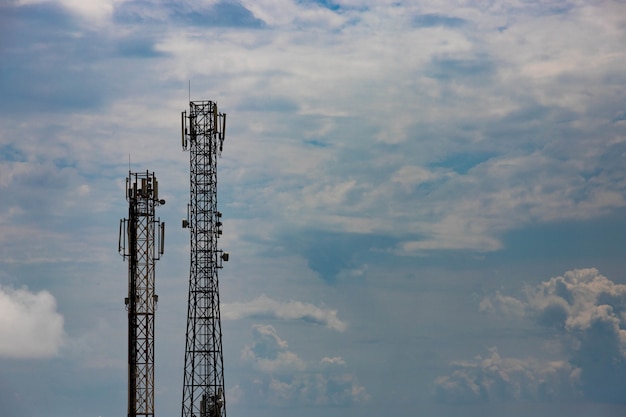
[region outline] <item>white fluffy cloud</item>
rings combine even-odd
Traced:
[[[253,328],[253,336],[254,340],[253,344],[244,348],[241,355],[242,360],[246,361],[253,364],[255,368],[264,372],[273,373],[294,370],[303,370],[305,366],[304,362],[294,353],[287,350],[288,346],[286,341],[282,340],[278,335],[275,329],[270,325],[255,325]]]
[[[602,275],[594,268],[589,268],[569,271],[562,276],[554,277],[534,287],[527,287],[525,301],[509,296],[505,296],[499,293],[492,297],[485,297],[480,304],[480,309],[487,312],[530,317],[540,324],[557,328],[567,333],[574,334],[587,331],[599,321],[603,321],[616,326],[615,330],[621,336],[621,328],[626,327],[626,317],[623,313],[626,309],[626,285],[616,284]]]
[[[471,403],[491,401],[535,401],[539,400],[562,399],[575,396],[576,373],[572,365],[564,361],[544,362],[531,359],[501,358],[496,348],[491,348],[488,356],[484,358],[479,356],[470,361],[452,363],[453,373],[449,376],[440,377],[435,381],[436,397],[439,401],[447,403]]]
[[[298,301],[281,302],[270,298],[264,295],[261,295],[253,300],[246,302],[239,302],[224,304],[222,307],[222,316],[226,319],[240,319],[245,317],[270,318],[285,320],[300,320],[325,326],[331,329],[342,332],[346,329],[346,323],[339,319],[336,310],[321,308],[309,303],[305,303]]]
[[[279,337],[274,327],[270,325],[254,325],[253,330],[253,343],[242,350],[241,360],[253,368],[254,372],[245,382],[241,382],[232,389],[233,401],[259,405],[285,406],[300,405],[345,405],[364,402],[369,399],[369,395],[365,389],[348,370],[345,360],[340,357],[325,357],[316,363],[310,363],[302,359],[295,353],[289,350],[287,342]]]
[[[554,277],[534,287],[529,287],[523,300],[498,293],[481,301],[480,308],[483,312],[527,318],[539,326],[554,329],[553,335],[559,342],[561,360],[552,363],[533,359],[500,358],[496,350],[492,350],[490,359],[477,358],[473,361],[451,364],[455,369],[452,375],[439,378],[435,383],[437,388],[437,397],[443,402],[470,402],[509,398],[516,399],[534,399],[561,398],[579,392],[591,400],[624,403],[626,396],[626,309],[626,285],[616,284],[602,275],[594,268],[567,271],[563,276]]]
[[[64,318],[56,311],[56,302],[54,296],[46,291],[34,293],[25,288],[17,289],[0,286],[0,356],[15,358],[41,358],[55,356],[64,342]]]

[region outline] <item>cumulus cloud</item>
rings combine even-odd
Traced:
[[[303,370],[305,366],[304,362],[294,353],[287,350],[288,346],[286,341],[282,340],[278,335],[275,329],[270,325],[255,325],[253,328],[253,344],[245,347],[242,352],[241,356],[242,360],[252,363],[258,369],[265,372],[276,373],[276,372],[294,370]]]
[[[305,303],[298,301],[281,302],[270,298],[264,295],[261,295],[253,300],[246,302],[239,302],[224,304],[222,307],[222,314],[224,319],[239,319],[247,317],[280,319],[283,320],[301,320],[307,322],[325,326],[331,329],[342,332],[346,329],[346,323],[339,319],[336,310],[321,308],[309,303]]]
[[[480,304],[480,310],[487,312],[519,316],[526,315],[540,324],[560,329],[564,332],[571,334],[579,334],[594,326],[599,320],[614,324],[619,329],[626,324],[622,312],[626,311],[626,285],[616,284],[602,275],[594,268],[567,271],[563,276],[554,277],[533,288],[526,288],[526,300],[520,300],[514,297],[503,295],[499,293],[492,297],[485,297]]]
[[[484,358],[479,356],[470,361],[452,363],[453,373],[449,376],[440,377],[435,382],[436,398],[440,401],[446,403],[472,403],[492,401],[532,401],[568,398],[575,395],[575,384],[571,384],[576,377],[575,367],[565,361],[543,362],[532,359],[501,358],[496,348],[491,348],[488,356]]]
[[[230,390],[234,394],[230,401],[244,401],[261,405],[283,406],[302,405],[346,405],[364,402],[369,399],[369,395],[365,389],[348,370],[345,360],[340,357],[324,357],[317,363],[309,362],[302,359],[295,353],[289,350],[287,342],[280,338],[273,325],[253,325],[253,343],[242,350],[241,358],[244,363],[251,365],[254,371],[252,376],[245,381],[238,384]]]
[[[502,313],[510,315],[524,316],[526,307],[525,303],[513,297],[501,295],[498,291],[495,296],[490,298],[484,298],[480,303],[479,308],[481,312],[496,313]]]
[[[64,342],[63,317],[56,309],[56,301],[53,295],[46,291],[34,293],[25,288],[15,289],[8,287],[0,286],[0,356],[12,358],[42,358],[55,356]]]
[[[583,396],[596,401],[625,403],[626,396],[626,285],[616,284],[602,275],[594,268],[567,271],[563,276],[554,277],[534,287],[527,288],[524,300],[500,294],[482,299],[480,309],[485,312],[526,318],[539,326],[553,329],[552,335],[560,341],[562,361],[545,363],[532,359],[501,359],[494,350],[489,359],[478,358],[472,362],[452,364],[456,369],[451,376],[442,377],[436,381],[437,397],[444,402],[482,401],[516,393],[512,399],[541,399],[559,397],[579,391]]]
[[[570,362],[579,368],[582,388],[587,397],[599,401],[622,402],[626,400],[626,329],[626,285],[616,284],[602,275],[594,268],[569,271],[561,277],[555,277],[528,291],[527,297],[530,310],[539,324],[559,329],[564,336],[570,337],[573,341],[569,348]]]

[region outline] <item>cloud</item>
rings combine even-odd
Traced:
[[[550,40],[555,53],[547,63],[512,35],[495,34],[502,11],[493,9],[462,10],[458,17],[446,15],[445,10],[418,10],[404,5],[337,12],[306,2],[209,2],[199,5],[182,1],[177,19],[197,19],[199,24],[216,26],[216,14],[231,26],[243,25],[247,19],[266,19],[272,27],[250,33],[226,31],[215,37],[197,37],[198,27],[122,30],[110,33],[72,35],[80,29],[67,25],[59,46],[71,41],[75,46],[57,62],[52,57],[30,67],[18,59],[5,78],[8,110],[42,104],[48,109],[81,109],[106,106],[113,97],[136,87],[135,73],[146,79],[188,80],[209,73],[217,79],[241,122],[239,135],[263,139],[282,138],[266,148],[250,146],[248,153],[263,175],[239,156],[238,182],[260,184],[264,194],[249,191],[241,195],[241,203],[283,220],[286,227],[307,222],[322,230],[396,234],[403,238],[396,252],[408,255],[441,249],[491,251],[502,248],[501,235],[528,223],[597,216],[626,204],[610,173],[618,172],[612,163],[590,185],[578,175],[604,165],[598,159],[586,159],[592,167],[575,166],[568,156],[547,158],[551,147],[566,142],[573,149],[594,149],[600,154],[616,154],[600,144],[586,144],[585,131],[572,138],[573,119],[593,116],[577,109],[577,103],[545,103],[543,82],[554,91],[548,99],[569,94],[570,88],[558,79],[545,80],[535,65],[519,72],[519,58],[509,51],[523,48],[528,62],[556,68],[572,68],[582,77],[586,70],[572,65],[560,38]],[[157,15],[162,23],[174,14],[172,2],[99,2],[92,12],[114,5],[116,15]],[[118,59],[149,57],[159,59],[159,74],[147,74],[142,67],[121,75],[119,61],[108,66],[102,58],[113,54]],[[491,155],[470,170],[431,170],[448,155]],[[302,30],[317,31],[326,24],[308,18],[313,11],[340,21],[330,49],[330,34],[301,39]],[[509,30],[515,33],[535,33],[536,28],[523,14]],[[296,170],[298,174],[287,181],[270,167],[277,154],[284,158],[279,171]],[[323,149],[323,156],[312,157],[304,141],[333,144]],[[25,43],[25,60],[46,56],[46,51],[31,53],[40,42]],[[116,70],[118,90],[101,89]],[[272,117],[254,118],[259,109],[272,110]],[[410,25],[401,34],[387,29],[403,23]],[[208,59],[205,50],[218,50],[220,59]],[[612,71],[606,66],[604,74],[590,75],[596,82]],[[420,54],[404,53],[417,43]],[[548,177],[552,180],[545,187],[534,186]],[[50,86],[27,80],[53,80]],[[372,91],[373,97],[363,100],[362,91]],[[404,80],[406,85],[390,83],[389,79]],[[464,103],[475,108],[468,116]],[[292,31],[293,21],[304,27]],[[131,109],[115,108],[117,114]],[[120,80],[128,80],[127,86],[119,85]],[[42,67],[52,74],[40,74]],[[86,125],[80,131],[95,130]],[[299,145],[291,138],[303,138]]]
[[[479,309],[480,311],[484,312],[501,314],[502,313],[509,315],[523,316],[526,309],[525,303],[513,297],[501,295],[498,291],[494,297],[486,297],[480,302]]]
[[[527,295],[529,308],[533,312],[538,323],[561,330],[563,335],[574,339],[569,348],[570,362],[580,369],[580,378],[583,391],[586,396],[597,401],[617,402],[624,403],[626,396],[626,315],[626,285],[616,284],[600,274],[596,268],[568,271],[561,277],[555,277],[541,284]]]
[[[501,314],[516,315],[520,316],[526,314],[540,324],[551,327],[555,327],[568,334],[578,334],[587,330],[595,325],[599,321],[612,322],[621,327],[626,327],[626,322],[621,313],[626,310],[626,285],[616,284],[602,275],[594,268],[567,271],[563,276],[554,277],[534,287],[527,287],[526,292],[526,300],[521,300],[498,293],[493,297],[485,297],[481,302],[481,310]]]
[[[270,318],[284,320],[300,320],[306,322],[325,326],[331,329],[342,332],[346,329],[346,323],[339,319],[336,310],[327,309],[321,308],[309,303],[305,303],[298,301],[281,302],[272,299],[264,295],[262,295],[248,302],[243,302],[227,303],[222,306],[222,318],[234,320],[247,317],[262,318]]]
[[[560,354],[564,359],[557,362],[542,362],[535,359],[501,359],[494,349],[489,359],[478,358],[472,362],[452,364],[456,369],[451,376],[439,378],[436,382],[438,399],[445,402],[468,402],[501,399],[514,392],[513,399],[544,399],[546,393],[558,398],[579,391],[583,396],[594,401],[622,403],[626,402],[626,285],[616,284],[602,275],[594,268],[567,271],[563,276],[554,277],[535,286],[527,288],[524,300],[500,294],[484,298],[480,304],[480,310],[494,314],[524,317],[541,327],[552,329],[551,336],[556,338],[560,347]],[[539,382],[544,387],[539,389]]]
[[[281,339],[271,325],[255,325],[253,328],[253,344],[244,348],[241,355],[241,359],[252,363],[258,369],[264,372],[273,373],[291,370],[303,370],[305,366],[303,361],[295,354],[287,350],[287,342]]]
[[[79,0],[18,0],[17,3],[20,6],[28,6],[44,4],[45,5],[55,5],[59,4],[68,10],[87,20],[92,26],[95,24],[104,24],[111,15],[114,9],[115,3],[120,0],[93,0],[86,2]]]
[[[176,13],[175,16],[179,18],[185,23],[201,26],[219,26],[249,28],[260,28],[264,27],[264,22],[256,17],[245,7],[240,2],[222,1],[218,1],[208,10],[193,10],[180,14]],[[179,4],[175,1],[173,4],[174,13],[179,9]]]
[[[330,357],[325,357],[320,360],[320,364],[325,365],[333,366],[334,365],[346,366],[346,362],[340,357],[336,357],[328,358]]]
[[[550,13],[562,0],[519,2],[406,2],[371,0],[305,1],[281,0],[92,0],[0,0],[0,142],[7,145],[0,167],[0,263],[33,288],[42,270],[62,301],[67,333],[85,335],[67,342],[68,368],[81,368],[94,384],[95,366],[118,373],[125,363],[124,342],[112,318],[123,316],[124,268],[114,260],[117,220],[125,214],[123,184],[129,152],[135,169],[156,169],[167,200],[163,219],[184,218],[188,199],[188,155],[179,150],[179,117],[187,99],[188,79],[193,99],[215,99],[229,115],[225,151],[219,163],[219,204],[225,218],[223,243],[235,253],[248,252],[227,266],[233,276],[222,283],[249,293],[223,309],[226,317],[249,319],[229,323],[228,339],[247,329],[250,320],[273,324],[277,329],[257,329],[240,366],[252,376],[244,379],[227,362],[228,374],[260,404],[267,404],[253,384],[278,404],[361,401],[361,388],[350,367],[360,363],[379,408],[391,403],[400,384],[413,388],[430,375],[419,360],[405,359],[403,340],[430,326],[416,325],[415,314],[397,315],[380,326],[376,312],[381,290],[415,285],[433,306],[450,295],[448,280],[437,280],[438,293],[431,295],[430,262],[394,256],[429,254],[447,273],[463,255],[431,251],[495,251],[503,248],[508,232],[568,219],[578,221],[620,212],[624,206],[624,70],[624,11],[621,2],[568,2],[567,16]],[[551,295],[531,306],[530,300],[501,291],[482,305],[483,310],[519,317],[572,344],[557,361],[586,374],[589,393],[594,360],[603,376],[608,364],[588,352],[619,358],[621,311],[609,302],[577,315],[566,296]],[[186,256],[166,256],[160,283],[172,282],[158,314],[168,315],[167,298],[175,301]],[[536,387],[542,361],[520,365],[530,376],[513,371],[513,360],[502,345],[500,370],[518,385]],[[343,339],[365,330],[365,337],[341,341],[341,351],[328,351],[330,342],[308,357],[296,342],[311,348],[312,330],[322,338]],[[434,314],[416,314],[438,329],[419,345],[429,350],[456,321]],[[169,232],[168,254],[187,253],[189,240],[181,231]],[[408,376],[397,376],[384,360],[391,351]],[[89,389],[110,400],[122,383]],[[38,391],[36,396],[55,414],[85,415],[77,412],[57,412],[59,406]],[[296,275],[304,285],[274,287]],[[482,378],[516,390],[482,369]],[[184,298],[170,313],[184,318]],[[225,360],[236,362],[244,342]],[[177,364],[181,358],[164,356],[162,364]],[[456,363],[455,372],[480,374]],[[173,401],[161,396],[164,406],[178,403],[178,389]],[[383,306],[393,314],[396,309],[395,298]],[[421,302],[409,310],[432,311]],[[243,225],[240,234],[234,237],[232,223]],[[374,291],[373,300],[353,294]],[[111,287],[106,291],[94,284],[97,279]],[[414,399],[397,407],[417,408]],[[280,333],[283,319],[292,333]],[[466,344],[449,343],[450,349],[463,349]],[[485,352],[475,366],[494,355]],[[386,371],[398,385],[386,384]],[[411,298],[410,288],[397,295]],[[385,349],[375,353],[374,341]],[[379,364],[385,372],[370,372]]]
[[[130,0],[116,5],[113,15],[116,22],[128,24],[167,24],[173,22],[185,26],[209,28],[214,27],[234,27],[252,29],[264,27],[264,22],[258,19],[243,5],[239,2],[231,1],[218,1],[212,0],[200,2],[186,1],[176,1],[166,0],[158,2],[139,0]]]
[[[11,358],[45,358],[57,355],[64,342],[64,318],[56,309],[56,301],[53,295],[46,291],[41,291],[34,293],[25,288],[15,289],[8,287],[0,286],[0,356]]]
[[[413,22],[416,27],[426,28],[440,26],[452,28],[457,28],[462,26],[467,22],[461,18],[435,14],[424,14],[422,15],[418,15],[413,18]]]
[[[422,184],[434,181],[440,178],[441,174],[433,172],[422,167],[416,166],[405,166],[396,171],[396,172],[391,179],[392,182],[401,184],[407,192],[411,192],[416,187]]]
[[[282,407],[297,405],[313,405],[317,406],[330,405],[348,405],[369,401],[369,395],[365,389],[348,370],[345,360],[340,357],[324,357],[317,363],[309,363],[290,350],[286,341],[280,338],[273,325],[253,325],[253,343],[242,350],[241,360],[253,367],[254,373],[231,389],[234,397],[232,401],[245,402],[252,405],[268,405]]]
[[[565,361],[545,362],[529,359],[501,358],[496,348],[491,348],[488,357],[478,356],[471,361],[463,362],[454,362],[450,365],[454,370],[451,375],[438,378],[435,382],[435,396],[438,401],[445,403],[459,404],[489,402],[522,401],[542,401],[556,399],[565,399],[574,397],[576,392],[571,382],[576,376],[575,368]]]
[[[231,150],[236,181],[243,190],[237,200],[288,229],[295,225],[337,232],[382,233],[401,237],[396,252],[409,255],[435,250],[460,250],[494,251],[502,248],[501,235],[530,223],[594,218],[626,205],[621,190],[619,160],[604,160],[623,151],[618,145],[608,146],[608,138],[620,136],[612,120],[623,111],[620,99],[603,93],[616,90],[605,80],[619,80],[620,22],[608,18],[605,36],[600,36],[592,23],[614,14],[602,8],[585,8],[586,17],[572,12],[567,20],[551,15],[552,3],[461,8],[453,17],[444,6],[412,7],[401,3],[352,8],[343,1],[339,10],[310,2],[182,2],[110,1],[82,2],[67,0],[10,8],[19,25],[20,48],[10,49],[2,85],[7,93],[0,105],[8,112],[27,110],[96,112],[102,116],[67,120],[76,130],[64,136],[81,137],[81,132],[113,131],[106,137],[95,136],[90,145],[112,142],[112,136],[124,136],[134,143],[128,124],[111,122],[122,114],[133,115],[136,127],[154,125],[156,101],[164,106],[190,78],[199,84],[215,83],[237,117],[237,140],[246,151]],[[85,31],[66,10],[75,10],[79,16],[108,16],[112,7],[120,20],[113,31]],[[475,165],[447,160],[449,155],[490,155]],[[198,28],[220,24],[246,28],[263,22],[269,26],[259,30]],[[38,15],[38,31],[24,30],[23,24]],[[104,165],[120,156],[110,151],[102,154]],[[126,95],[146,98],[143,102],[122,103]],[[313,151],[305,142],[331,144]],[[138,57],[152,58],[144,64],[128,62]],[[511,10],[517,14],[515,22],[504,19]],[[548,10],[547,17],[534,21],[540,10]],[[448,161],[449,169],[431,169]],[[107,113],[105,108],[113,101],[116,107]],[[259,115],[259,110],[272,110],[271,115]],[[200,37],[200,29],[214,35]],[[143,91],[159,91],[158,98]],[[145,22],[131,29],[128,23]],[[503,34],[495,29],[506,24]],[[198,23],[182,26],[181,21]]]
[[[302,113],[325,113],[325,142],[336,145],[325,150],[340,163],[307,163],[307,171],[288,183],[269,182],[277,217],[290,224],[307,221],[324,230],[343,231],[378,232],[400,235],[405,243],[397,247],[401,254],[418,254],[432,249],[494,251],[502,248],[501,235],[525,225],[569,219],[591,219],[625,205],[619,182],[608,179],[622,170],[615,164],[605,165],[598,159],[580,157],[592,149],[599,154],[621,154],[607,149],[607,137],[576,127],[581,119],[592,119],[611,132],[608,121],[601,122],[592,114],[590,101],[580,103],[576,97],[557,103],[551,101],[571,95],[573,90],[566,79],[538,77],[536,72],[520,73],[523,62],[510,51],[522,49],[528,62],[546,63],[536,52],[542,47],[530,48],[519,43],[525,33],[544,33],[536,41],[550,39],[553,50],[550,61],[556,68],[570,68],[569,35],[550,36],[526,15],[522,15],[506,36],[497,32],[503,11],[473,9],[459,30],[430,33],[460,22],[440,13],[414,14],[416,10],[406,10],[406,16],[416,15],[428,29],[404,32],[393,40],[408,49],[389,47],[384,28],[374,40],[364,22],[383,28],[390,17],[383,15],[370,22],[372,11],[359,13],[362,24],[356,29],[343,29],[339,50],[351,50],[351,61],[333,66],[334,72],[311,75],[307,70],[315,65],[302,63],[315,55],[317,45],[307,44],[312,50],[297,62],[285,62],[283,53],[277,56],[281,63],[280,77],[274,75],[260,56],[254,60],[268,76],[269,95],[286,97],[293,105],[288,118],[265,119],[254,130],[280,132],[280,136],[299,138],[290,128],[317,123],[314,118],[304,119]],[[448,155],[489,155],[476,164],[438,176],[430,168],[446,160]],[[598,89],[603,89],[596,73],[572,67],[574,77],[590,78]],[[328,103],[314,103],[308,91],[330,88]],[[419,58],[390,56],[396,51],[411,50],[409,45],[419,45]],[[378,85],[378,74],[391,74],[404,85]],[[289,149],[289,164],[302,158],[307,149]],[[322,60],[328,64],[338,58],[332,49]],[[372,91],[372,98],[360,101],[358,91]],[[541,2],[527,12],[534,16],[545,4]],[[555,90],[547,98],[543,92],[545,85]],[[610,65],[600,71],[615,72],[618,66]],[[390,143],[374,143],[378,134]],[[358,33],[368,49],[351,35]],[[402,172],[392,172],[399,167],[413,167]],[[486,43],[474,42],[472,36],[484,39]],[[609,108],[622,108],[616,100]],[[596,179],[585,181],[588,172]],[[275,152],[288,153],[283,146]],[[267,201],[253,205],[267,207]],[[566,33],[572,29],[567,22]]]
[[[150,39],[141,39],[134,36],[128,39],[121,39],[118,45],[118,50],[121,56],[130,58],[134,57],[139,58],[158,58],[166,55],[156,49],[154,41]]]

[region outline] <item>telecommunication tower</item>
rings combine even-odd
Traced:
[[[126,180],[126,198],[129,204],[128,218],[120,221],[118,251],[124,258],[129,260],[129,274],[128,297],[124,298],[128,316],[128,417],[145,416],[154,416],[154,317],[158,297],[155,292],[155,262],[164,254],[164,223],[155,218],[155,207],[165,204],[165,200],[158,200],[158,183],[154,174],[146,172],[130,173]]]
[[[188,116],[186,111],[181,113],[183,150],[190,150],[190,200],[187,217],[183,222],[183,227],[190,228],[190,269],[182,409],[182,417],[226,417],[224,385],[222,342],[218,280],[218,270],[222,268],[222,261],[228,261],[229,254],[217,248],[217,241],[222,232],[221,214],[217,209],[217,158],[221,155],[225,134],[226,115],[218,112],[216,103],[209,101],[191,101]]]

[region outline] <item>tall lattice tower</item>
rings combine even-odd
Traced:
[[[128,297],[124,298],[128,314],[128,417],[145,416],[154,416],[154,317],[158,297],[155,292],[155,262],[164,254],[164,223],[155,218],[155,208],[166,202],[158,198],[158,183],[154,173],[130,173],[126,180],[126,198],[129,204],[128,218],[120,221],[118,251],[124,258],[129,260],[129,274]]]
[[[218,270],[222,268],[222,261],[228,261],[228,254],[217,248],[217,241],[222,232],[221,214],[217,209],[217,158],[221,155],[224,138],[226,115],[218,112],[216,103],[209,101],[191,101],[188,116],[185,110],[182,114],[182,140],[183,150],[190,150],[190,200],[187,219],[183,221],[183,227],[190,227],[190,270],[182,410],[182,417],[226,417],[224,390],[222,339],[218,282]]]

